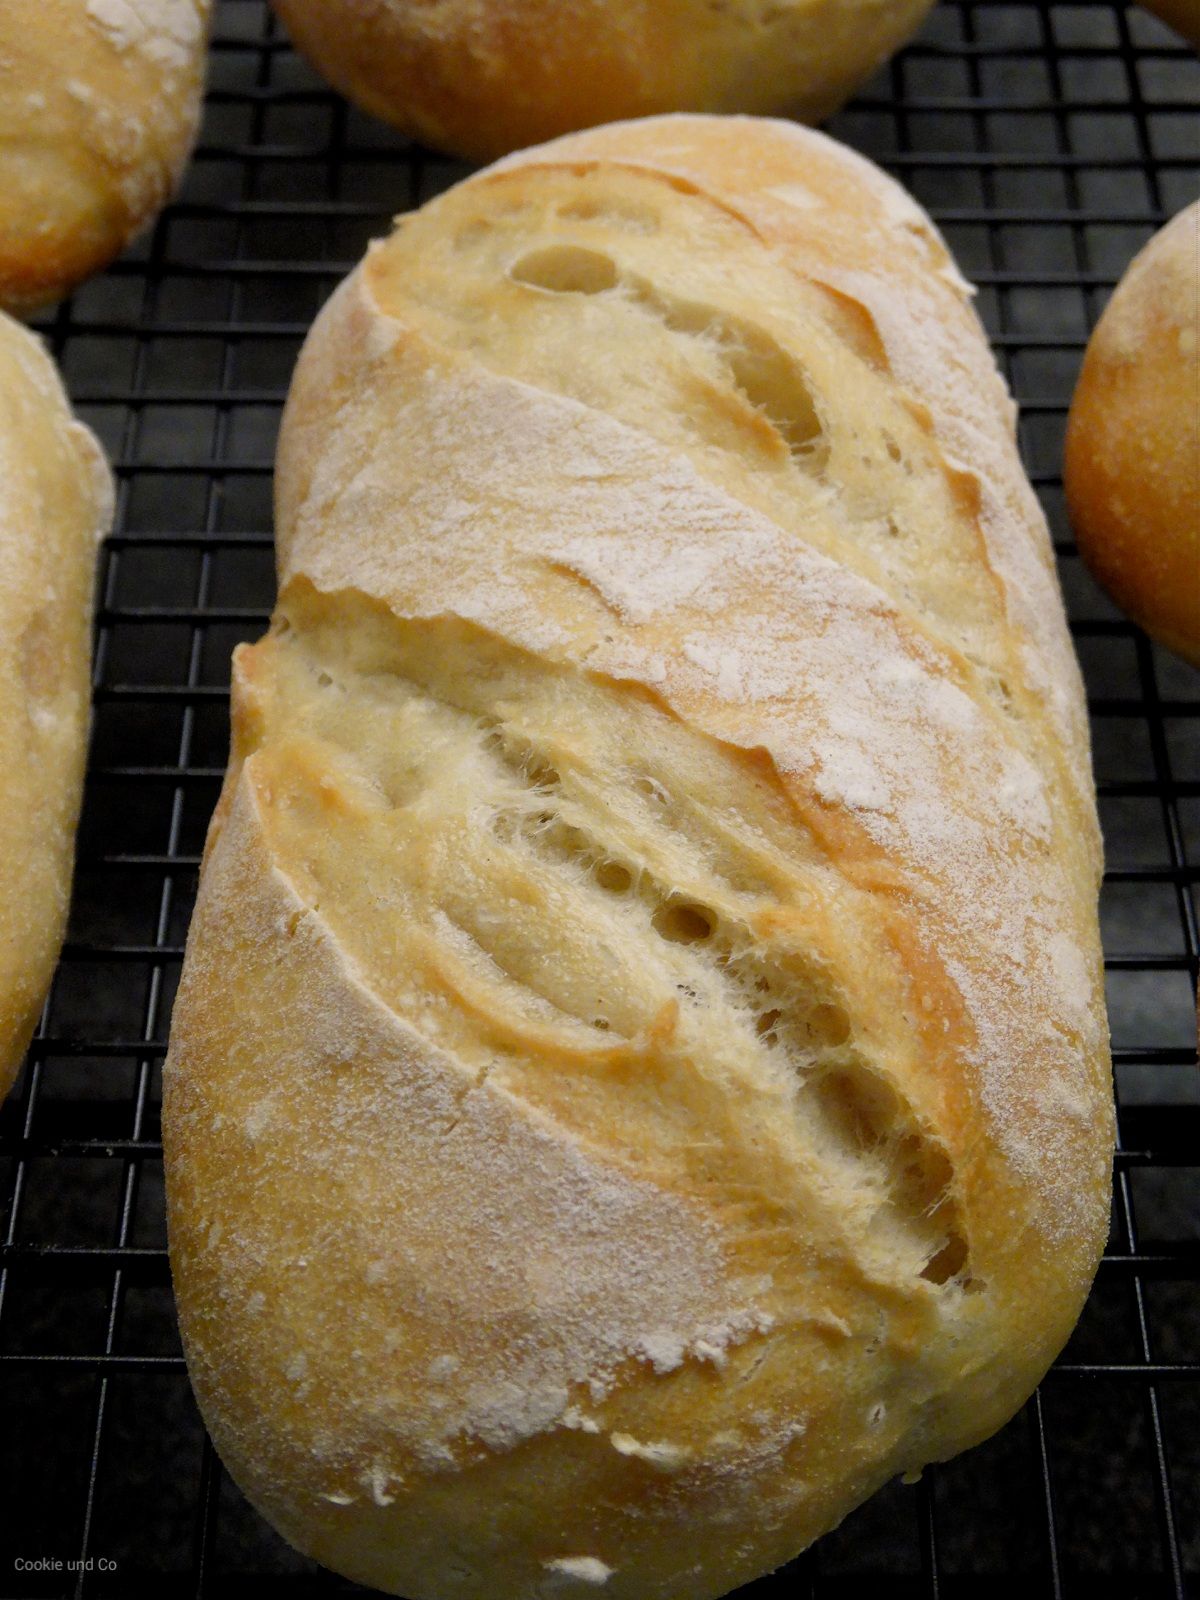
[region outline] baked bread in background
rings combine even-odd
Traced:
[[[977,1443],[1013,1415],[1070,1333],[1107,1234],[1112,1115],[1096,906],[1100,864],[1083,701],[1044,522],[1016,455],[1013,409],[959,275],[926,215],[873,165],[817,133],[751,118],[672,117],[603,128],[509,158],[403,219],[330,300],[303,350],[285,415],[277,473],[278,604],[269,635],[235,654],[232,761],[209,838],[165,1068],[163,1125],[172,1270],[191,1382],[218,1451],[247,1496],[292,1543],[354,1579],[417,1600],[604,1594],[618,1600],[702,1600],[785,1562],[889,1478]]]
[[[52,361],[32,334],[0,312],[0,1094],[7,1092],[19,1069],[57,961],[67,915],[75,829],[81,795],[89,707],[91,620],[97,545],[110,526],[113,502],[111,477],[91,431],[73,419]]]
[[[333,85],[364,109],[431,146],[481,161],[566,132],[614,120],[672,111],[786,113],[813,123],[831,114],[919,27],[933,0],[700,0],[382,0],[272,0],[296,46]]]
[[[0,307],[22,314],[58,298],[114,258],[166,201],[180,176],[194,141],[200,110],[210,0],[4,0],[0,7]]]
[[[1145,7],[1200,50],[1200,0],[1143,0]]]
[[[1064,477],[1069,514],[1081,554],[1098,581],[1142,628],[1186,659],[1200,667],[1200,204],[1199,200],[1180,213],[1151,239],[1125,272],[1090,339],[1069,414]]]

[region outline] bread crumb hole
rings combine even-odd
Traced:
[[[818,450],[824,457],[824,430],[811,392],[799,373],[782,352],[765,343],[760,348],[730,352],[729,367],[733,378],[752,405],[762,412],[783,438],[794,458],[801,458],[816,466]]]
[[[951,1279],[961,1270],[966,1261],[968,1252],[966,1242],[960,1235],[952,1233],[944,1245],[933,1257],[920,1273],[921,1277],[937,1285],[942,1285]]]
[[[901,1141],[896,1152],[898,1172],[898,1197],[914,1215],[932,1216],[942,1205],[954,1174],[950,1160],[941,1150],[922,1140],[919,1135],[911,1133]]]
[[[818,1076],[812,1083],[812,1090],[828,1123],[842,1144],[860,1152],[872,1151],[883,1143],[894,1121],[898,1108],[896,1096],[882,1081],[864,1073],[845,1071],[831,1071]]]
[[[775,1048],[778,1043],[778,1037],[775,1030],[782,1014],[779,1009],[773,1009],[761,1014],[758,1018],[756,1024],[756,1031],[763,1039],[768,1048]]]
[[[671,942],[684,943],[699,943],[711,938],[715,924],[715,918],[712,913],[702,906],[684,903],[669,903],[659,907],[652,917],[652,924],[656,932],[663,938]]]
[[[635,780],[634,787],[636,791],[660,804],[667,805],[670,801],[669,792],[656,780],[650,777],[642,777]]]
[[[597,294],[615,288],[618,276],[615,262],[604,253],[578,246],[557,245],[529,253],[512,265],[509,275],[513,280],[551,293]]]
[[[629,278],[626,283],[632,296],[674,332],[704,341],[718,353],[734,386],[753,409],[759,412],[779,435],[794,459],[806,470],[820,472],[829,453],[823,425],[805,372],[787,351],[764,329],[724,313],[710,304],[679,299],[652,283]]]
[[[557,787],[560,781],[558,770],[550,764],[531,757],[525,765],[525,775],[531,786],[537,789],[552,789]]]
[[[595,879],[599,886],[609,892],[619,894],[628,891],[632,883],[632,875],[628,869],[619,862],[611,861],[600,861],[595,870]]]
[[[810,1030],[830,1045],[839,1045],[846,1042],[850,1035],[851,1027],[848,1013],[839,1005],[832,1003],[820,1003],[811,1012],[809,1020]]]

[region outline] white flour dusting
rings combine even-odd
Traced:
[[[140,51],[165,69],[187,69],[199,44],[203,28],[203,14],[198,0],[87,0],[87,15],[117,49]]]

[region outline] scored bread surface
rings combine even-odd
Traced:
[[[109,530],[113,505],[111,478],[93,434],[72,418],[58,375],[38,340],[0,312],[0,1094],[6,1093],[16,1076],[51,979],[66,923],[76,820],[80,803],[88,719],[91,616],[97,541]]]
[[[1013,410],[947,251],[923,212],[871,165],[816,133],[753,119],[675,117],[604,128],[510,158],[405,218],[326,306],[301,357],[285,417],[277,481],[280,600],[270,634],[235,657],[233,756],[208,848],[166,1067],[164,1123],[173,1268],[192,1382],[221,1454],[248,1495],[295,1544],[357,1579],[408,1596],[714,1597],[791,1557],[885,1480],[985,1438],[1020,1405],[1071,1330],[1104,1242],[1112,1122],[1095,906],[1100,866],[1082,699],[1044,524],[1015,452]]]

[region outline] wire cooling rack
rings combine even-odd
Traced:
[[[102,570],[95,670],[95,717],[69,941],[23,1077],[0,1114],[0,1596],[298,1596],[360,1592],[292,1553],[250,1509],[219,1467],[189,1396],[173,1313],[165,1246],[159,1128],[160,1070],[202,842],[226,755],[228,662],[233,644],[262,631],[273,595],[270,488],[274,435],[295,355],[321,300],[396,212],[420,203],[467,170],[419,151],[346,107],[295,59],[260,0],[220,0],[202,143],[182,195],[138,248],[41,323],[80,410],[100,433],[118,469],[120,510]],[[1091,585],[1068,538],[1058,473],[1066,405],[1089,328],[1134,249],[1200,189],[1200,63],[1146,14],[1104,6],[943,2],[918,39],[830,126],[900,177],[931,210],[979,291],[980,309],[1021,406],[1024,456],[1050,518],[1091,699],[1099,796],[1110,859],[1103,908],[1120,1119],[1111,1243],[1073,1341],[1024,1412],[990,1443],[908,1486],[888,1488],[791,1568],[742,1592],[758,1600],[875,1594],[886,1581],[888,1596],[1182,1597],[1200,1573],[1200,1078],[1195,1067],[1196,885],[1200,860],[1200,676],[1153,648]]]

